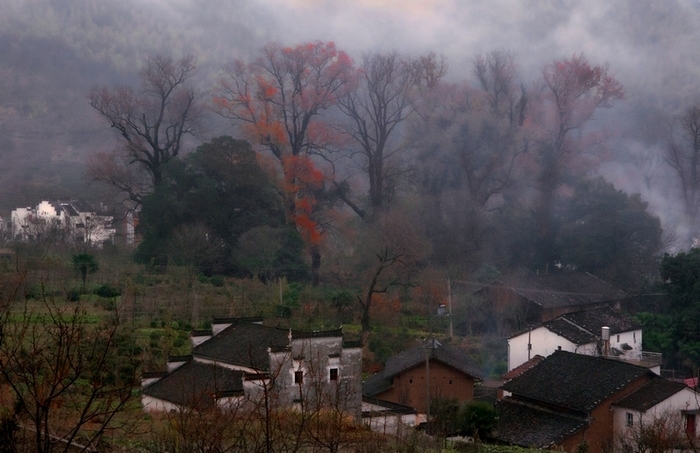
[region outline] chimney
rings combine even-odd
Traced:
[[[603,326],[601,330],[601,338],[603,342],[603,350],[602,352],[603,356],[609,356],[610,342],[610,328],[606,326]]]

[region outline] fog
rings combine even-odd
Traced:
[[[116,138],[90,107],[84,96],[92,85],[132,84],[138,68],[147,55],[162,54],[177,57],[190,52],[198,57],[201,87],[209,86],[224,63],[236,58],[251,59],[262,46],[273,41],[289,46],[313,40],[332,41],[357,60],[363,52],[396,50],[409,55],[433,52],[447,57],[449,81],[471,79],[474,55],[504,48],[516,53],[522,80],[535,81],[546,63],[582,53],[594,64],[606,64],[624,87],[626,99],[595,118],[614,133],[609,162],[599,170],[619,188],[629,192],[639,192],[667,225],[678,225],[677,199],[660,155],[663,144],[649,128],[660,127],[698,100],[697,79],[700,74],[700,3],[693,1],[548,1],[496,0],[487,2],[455,0],[362,0],[344,1],[304,0],[210,0],[204,1],[182,0],[5,0],[0,15],[0,213],[5,217],[13,207],[36,203],[38,198],[75,196],[85,192],[84,159],[93,151],[113,147]],[[639,158],[654,164],[643,171]]]

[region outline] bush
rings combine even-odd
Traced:
[[[497,419],[497,413],[494,407],[489,403],[478,401],[473,401],[465,404],[460,412],[460,430],[463,435],[472,436],[476,439],[484,440],[490,438]]]
[[[110,298],[117,297],[121,295],[121,291],[117,288],[109,284],[103,284],[95,289],[92,293],[100,297],[106,298]]]
[[[66,296],[66,300],[70,302],[76,302],[80,300],[80,290],[75,288],[68,290]]]
[[[211,277],[210,277],[209,281],[213,286],[218,287],[223,287],[225,283],[224,278],[220,275],[215,275]]]

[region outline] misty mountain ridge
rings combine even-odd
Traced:
[[[700,12],[696,4],[684,2],[588,2],[584,5],[569,1],[555,6],[546,2],[536,2],[530,7],[506,0],[487,5],[440,0],[428,6],[411,5],[398,13],[390,4],[379,6],[363,1],[345,9],[310,1],[291,4],[264,1],[226,2],[152,1],[28,0],[10,1],[0,19],[0,76],[0,174],[0,215],[7,215],[12,208],[34,204],[43,198],[67,198],[77,194],[101,193],[85,179],[84,162],[93,151],[112,149],[117,143],[115,136],[87,103],[86,95],[91,86],[136,85],[136,75],[146,56],[195,54],[198,61],[198,87],[207,91],[224,64],[236,58],[248,59],[269,41],[292,45],[316,39],[334,41],[356,59],[376,43],[379,48],[419,53],[428,50],[447,55],[449,79],[470,79],[473,55],[499,48],[513,49],[526,83],[536,77],[543,65],[555,58],[582,52],[595,63],[606,62],[625,88],[626,100],[609,110],[598,112],[595,120],[616,132],[609,161],[601,171],[621,190],[641,193],[666,223],[676,223],[667,208],[674,196],[669,189],[646,188],[638,170],[630,166],[629,152],[645,155],[657,152],[659,144],[642,134],[639,122],[680,113],[698,97],[695,91],[696,76],[700,71],[700,50],[693,43]],[[222,130],[217,123],[210,135],[236,132],[228,128]],[[415,22],[423,33],[411,33],[406,24]],[[667,177],[668,169],[659,169],[655,178],[662,181]],[[511,27],[498,30],[497,26],[515,18]],[[364,30],[357,20],[370,19]],[[379,31],[380,23],[395,36]],[[444,27],[439,33],[432,26]]]

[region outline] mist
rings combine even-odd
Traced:
[[[472,80],[474,55],[504,48],[516,55],[521,80],[532,82],[538,78],[545,63],[583,53],[593,64],[606,64],[625,89],[625,100],[595,114],[593,127],[604,127],[611,132],[608,161],[597,170],[618,188],[629,193],[639,193],[666,227],[684,228],[670,171],[660,157],[666,144],[649,130],[650,125],[661,128],[698,101],[697,78],[700,73],[699,23],[700,4],[692,1],[531,1],[499,0],[493,2],[369,0],[328,2],[320,0],[287,1],[269,0],[231,2],[223,0],[200,2],[185,0],[77,0],[69,2],[46,0],[7,0],[0,16],[0,215],[7,216],[14,207],[34,204],[41,198],[73,197],[91,190],[84,169],[87,156],[96,151],[110,149],[118,144],[115,136],[90,107],[85,96],[92,85],[133,84],[139,67],[148,55],[195,55],[198,61],[198,84],[205,92],[217,78],[222,65],[234,59],[253,59],[263,45],[273,42],[291,46],[310,41],[331,41],[358,61],[363,53],[395,51],[411,56],[433,52],[446,56],[448,81]],[[207,138],[224,133],[236,135],[230,124],[213,118]],[[639,164],[641,159],[652,165],[645,169]]]

